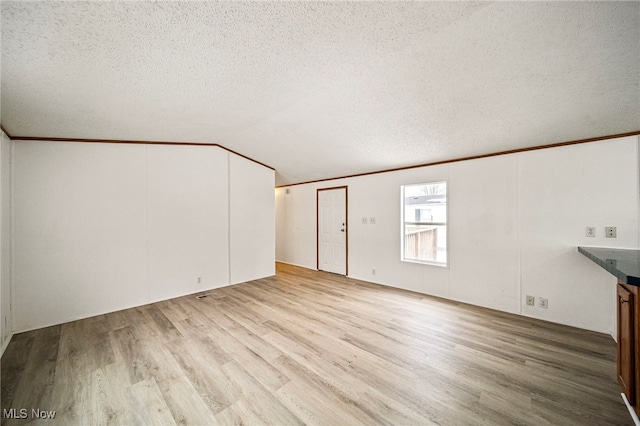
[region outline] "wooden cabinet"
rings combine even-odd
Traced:
[[[629,402],[640,415],[640,354],[639,350],[640,344],[640,305],[638,297],[640,287],[625,284],[619,282],[617,288],[617,317],[618,327],[617,334],[618,338],[617,353],[617,378]]]

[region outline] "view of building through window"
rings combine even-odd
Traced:
[[[402,260],[447,265],[447,182],[442,182],[420,184],[402,186],[402,216],[403,220],[402,229]]]

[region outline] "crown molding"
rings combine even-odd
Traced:
[[[44,137],[22,136],[11,136],[3,127],[2,129],[12,141],[33,141],[56,142],[94,143],[125,144],[161,145],[192,146],[202,146],[217,147],[267,168],[275,171],[275,168],[242,154],[216,143],[204,143],[186,142],[164,141],[134,140],[104,139],[76,138]]]
[[[452,159],[434,162],[382,170],[342,176],[330,178],[307,181],[296,183],[277,186],[275,188],[284,188],[299,185],[329,181],[378,174],[424,167],[453,163],[492,157],[530,151],[560,147],[600,141],[631,136],[640,135],[640,130],[630,132],[570,141],[549,144],[498,152],[486,154]]]

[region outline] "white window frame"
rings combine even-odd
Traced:
[[[441,181],[436,181],[402,185],[401,186],[400,196],[401,200],[400,240],[401,252],[401,261],[403,262],[416,263],[435,266],[445,267],[449,267],[449,190],[448,181],[443,180]],[[436,184],[446,184],[446,189],[445,193],[446,197],[446,222],[411,222],[405,221],[405,188],[409,187],[429,185],[434,185]],[[445,262],[415,259],[409,259],[405,258],[405,228],[406,224],[417,224],[441,226],[445,226],[445,237],[446,241],[445,258]]]

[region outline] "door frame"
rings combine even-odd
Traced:
[[[345,189],[345,222],[346,226],[345,235],[345,276],[348,276],[349,265],[348,258],[349,260],[348,242],[349,240],[348,235],[349,231],[348,214],[348,185],[340,186],[322,188],[317,188],[316,191],[316,269],[319,270],[319,201],[319,197],[320,191],[324,191],[341,189]]]

